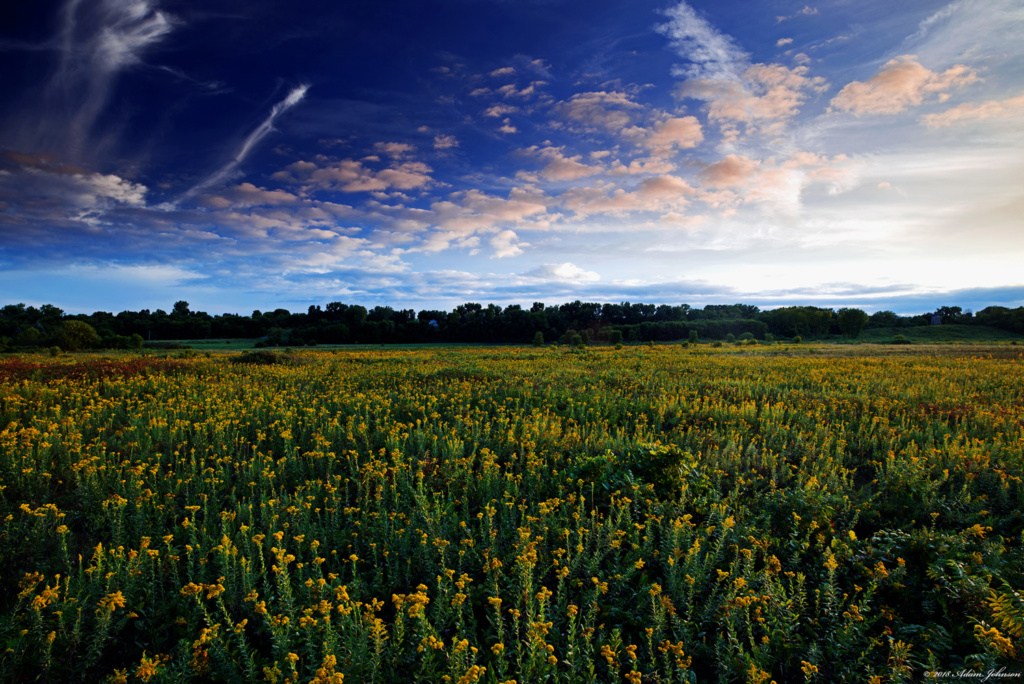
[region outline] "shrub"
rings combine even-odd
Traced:
[[[797,335],[792,338],[792,342],[797,344],[802,343],[802,337],[799,335]]]
[[[899,334],[894,336],[891,341],[891,344],[911,344],[911,341],[903,335]]]
[[[544,339],[542,331],[537,331],[534,336],[532,342],[533,346],[538,347],[542,347],[544,344]]]

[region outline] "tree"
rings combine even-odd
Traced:
[[[542,347],[544,344],[544,339],[542,331],[537,331],[534,336],[533,341],[533,346],[538,347]]]
[[[56,340],[61,349],[68,351],[74,351],[95,345],[100,342],[100,338],[95,329],[87,323],[77,320],[69,320],[64,322],[57,334]]]
[[[868,314],[862,310],[854,308],[843,308],[838,311],[837,318],[839,329],[846,336],[852,338],[858,337],[861,331],[868,322],[869,318]]]

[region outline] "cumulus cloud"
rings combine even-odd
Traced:
[[[494,257],[499,258],[514,257],[523,253],[523,247],[529,246],[529,243],[520,242],[516,233],[511,230],[503,230],[491,238],[490,243],[494,250]]]
[[[993,100],[977,103],[965,103],[940,113],[926,115],[922,119],[923,123],[930,128],[939,128],[991,119],[999,119],[1020,118],[1024,117],[1024,94],[1002,100]]]
[[[685,180],[676,176],[666,174],[643,179],[632,192],[607,183],[586,187],[571,188],[560,195],[559,199],[563,207],[573,212],[578,220],[597,214],[616,215],[637,212],[677,213],[685,208],[697,192]]]
[[[600,276],[595,272],[587,271],[574,264],[569,262],[558,264],[545,264],[531,270],[523,274],[528,277],[545,280],[552,280],[570,282],[591,282],[599,280]]]
[[[627,93],[598,91],[581,93],[572,96],[569,100],[558,103],[553,108],[553,113],[563,121],[571,126],[585,130],[594,130],[603,129],[614,132],[619,131],[630,125],[633,114],[642,110],[642,106],[635,102]]]
[[[848,111],[858,116],[865,114],[893,114],[921,104],[927,96],[934,95],[942,102],[951,97],[948,91],[976,82],[978,78],[975,72],[965,65],[956,65],[940,73],[931,71],[919,63],[913,55],[904,55],[888,61],[879,72],[866,82],[854,81],[845,86],[831,102],[832,109]]]
[[[636,127],[627,130],[623,133],[628,137],[635,139],[638,144],[658,154],[667,154],[674,149],[689,149],[695,147],[702,142],[704,138],[700,122],[692,116],[670,118],[657,123],[652,127],[647,129]]]
[[[483,112],[485,117],[500,118],[508,114],[514,113],[519,110],[516,106],[499,103],[492,106]]]
[[[235,206],[287,205],[297,203],[300,199],[293,194],[282,190],[268,190],[264,188],[258,187],[251,183],[243,183],[217,195],[205,195],[200,198],[200,203],[208,208],[219,209]]]
[[[496,77],[509,76],[515,75],[516,71],[514,67],[508,66],[510,67],[504,67],[493,70],[488,74],[492,77]]]
[[[759,166],[759,162],[741,155],[731,154],[720,160],[709,165],[699,173],[704,184],[717,188],[724,188],[733,187],[745,184],[755,177]]]
[[[679,97],[706,101],[709,121],[719,124],[727,140],[734,140],[739,136],[741,124],[747,132],[758,128],[769,134],[778,134],[786,122],[797,114],[801,105],[811,94],[823,92],[828,86],[824,78],[809,76],[807,66],[787,67],[783,65],[758,63],[745,68],[740,81],[693,79],[683,82],[676,92]]]
[[[395,159],[403,159],[409,156],[416,149],[413,145],[405,143],[391,142],[379,142],[374,145],[374,149],[378,152],[385,154]]]
[[[582,156],[576,155],[569,157],[564,154],[564,147],[538,146],[534,145],[521,151],[524,155],[536,157],[546,162],[545,166],[540,170],[539,175],[546,180],[553,181],[571,181],[603,172],[603,168],[599,166],[591,166],[581,162]]]
[[[459,146],[459,141],[454,136],[450,135],[439,134],[434,137],[434,149],[439,150],[451,149]]]
[[[346,159],[319,165],[315,162],[301,161],[292,163],[283,170],[271,175],[275,180],[300,184],[304,194],[316,190],[334,190],[348,193],[399,190],[411,190],[425,188],[433,182],[431,177],[432,169],[424,163],[415,161],[392,162],[388,167],[376,171],[365,166],[361,160]]]
[[[776,47],[783,47],[790,44],[794,42],[792,38],[782,38],[777,40]]]

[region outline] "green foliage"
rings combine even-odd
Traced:
[[[918,348],[891,355],[868,355],[853,347],[802,354],[693,353],[670,345],[616,352],[606,347],[562,353],[497,348],[308,352],[300,364],[121,356],[117,359],[0,358],[0,565],[5,601],[0,609],[0,680],[327,681],[387,682],[580,682],[899,681],[930,668],[996,670],[1024,653],[1024,554],[1021,365],[1008,347],[1006,357],[925,354]]]
[[[75,351],[99,345],[100,339],[95,329],[87,323],[77,320],[67,320],[61,326],[56,335],[56,341],[59,347],[66,351]]]
[[[837,323],[842,334],[850,338],[856,338],[869,321],[869,317],[867,313],[862,310],[854,308],[841,308],[837,314]]]
[[[534,347],[540,347],[544,346],[544,337],[542,331],[537,331],[534,335],[532,343]]]

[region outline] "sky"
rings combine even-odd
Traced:
[[[449,308],[467,302],[526,305],[572,301],[842,306],[920,314],[940,306],[1024,306],[1024,5],[1018,0],[667,0],[313,0],[279,1],[36,0],[0,6],[0,303],[54,304],[70,312],[168,309],[179,299],[210,313],[306,308],[331,302],[418,309]]]

